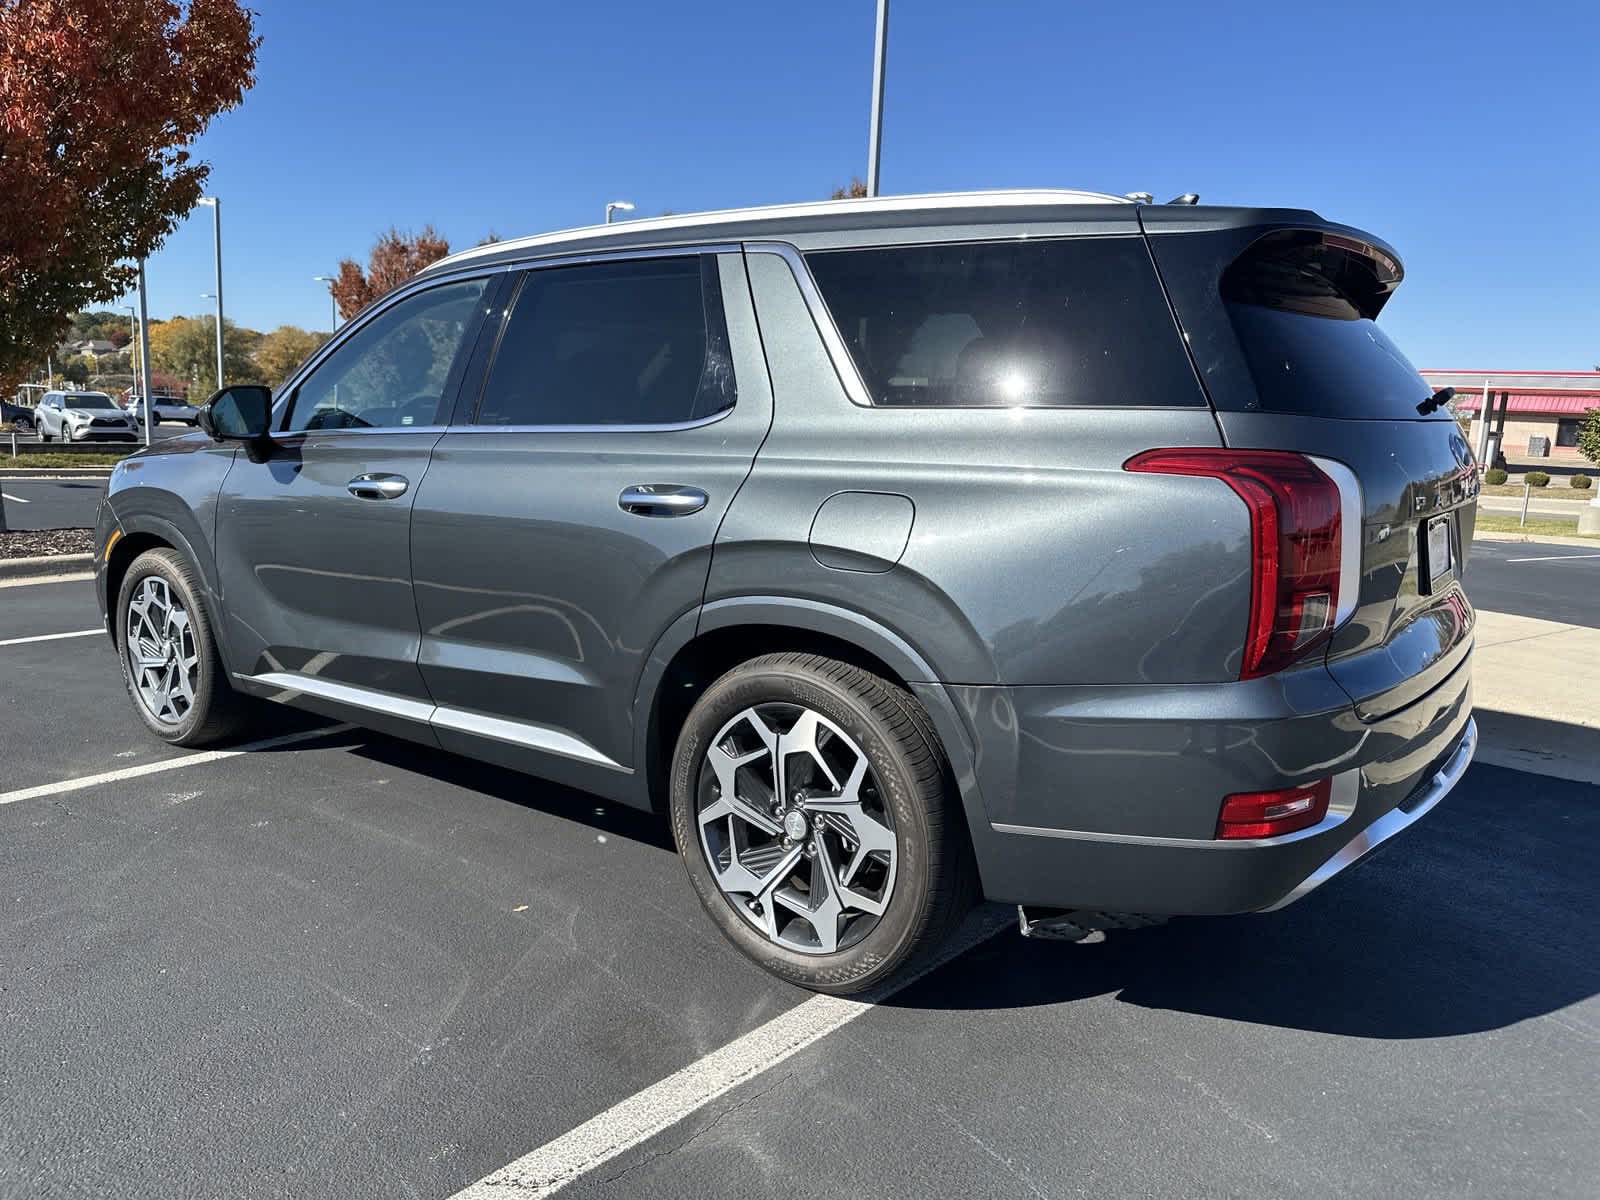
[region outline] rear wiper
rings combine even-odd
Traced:
[[[1416,407],[1419,415],[1429,415],[1453,399],[1457,391],[1452,387],[1447,386],[1437,390],[1427,399],[1419,403]]]

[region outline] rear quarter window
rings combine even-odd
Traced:
[[[902,407],[1035,407],[1194,406],[1204,403],[1142,239],[1121,237],[982,243],[978,242],[812,252],[807,264],[876,406]]]

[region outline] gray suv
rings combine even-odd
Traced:
[[[843,994],[874,987],[930,954],[977,896],[1018,905],[1024,932],[1057,936],[1173,915],[1271,910],[1300,897],[1421,817],[1454,786],[1474,752],[1469,663],[1475,617],[1458,582],[1475,521],[1476,465],[1451,415],[1374,321],[1403,273],[1387,244],[1306,211],[1136,204],[1093,193],[1034,191],[857,200],[665,218],[494,243],[440,261],[351,321],[279,390],[225,388],[201,412],[201,428],[120,465],[99,518],[97,589],[137,713],[167,742],[200,746],[242,731],[254,696],[299,706],[665,814],[705,911],[734,945],[776,975]]]

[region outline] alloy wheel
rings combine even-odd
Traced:
[[[854,740],[826,716],[800,705],[775,702],[748,707],[726,723],[708,747],[697,780],[697,819],[702,850],[719,889],[744,919],[773,943],[803,954],[825,954],[847,949],[869,933],[886,911],[896,879],[897,847],[892,815],[867,755]]]
[[[149,714],[163,724],[178,725],[194,706],[199,680],[199,655],[190,615],[165,578],[151,574],[138,583],[128,604],[125,649],[136,694]]]

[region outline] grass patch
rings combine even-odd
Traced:
[[[110,450],[103,452],[78,453],[72,452],[43,452],[20,454],[14,458],[0,453],[0,467],[31,470],[115,465],[144,446],[140,445],[126,450]]]
[[[1594,492],[1572,488],[1565,478],[1554,477],[1546,488],[1533,488],[1539,500],[1560,500],[1587,501],[1593,498]],[[1519,498],[1523,495],[1524,489],[1521,483],[1512,484],[1508,483],[1499,485],[1484,484],[1480,489],[1483,495]]]
[[[1600,535],[1576,533],[1576,514],[1572,520],[1556,518],[1530,516],[1526,525],[1519,525],[1518,517],[1513,514],[1480,512],[1478,516],[1475,529],[1480,531],[1518,533],[1534,536],[1543,535],[1580,536],[1600,541]]]

